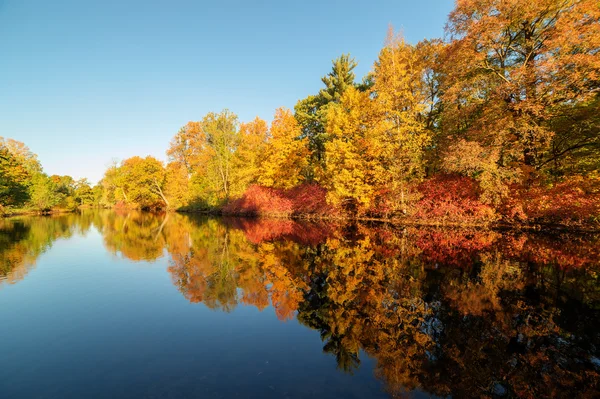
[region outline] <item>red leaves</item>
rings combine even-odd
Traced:
[[[223,207],[222,212],[227,215],[264,216],[287,217],[293,216],[308,217],[313,216],[329,217],[335,214],[335,209],[326,203],[326,190],[315,184],[302,184],[302,185],[286,190],[263,187],[264,186],[253,185],[248,188],[241,198],[232,201]]]
[[[495,212],[490,206],[482,203],[479,199],[479,186],[475,180],[461,176],[440,174],[426,180],[417,187],[422,197],[416,204],[413,216],[424,221],[429,221],[459,223],[471,223],[475,224],[492,222],[495,218]]]
[[[580,224],[598,222],[600,218],[600,182],[592,179],[584,179],[580,177],[576,177],[550,187],[536,186],[528,188],[522,187],[513,187],[513,195],[503,204],[502,213],[507,221],[524,221],[540,223]]]
[[[293,220],[287,220],[263,218],[258,219],[250,218],[223,218],[226,224],[243,231],[247,240],[254,244],[259,244],[263,242],[267,242],[287,240],[304,245],[316,245],[323,242],[334,233],[333,227],[323,222],[314,222],[316,223],[305,222],[301,223]]]
[[[225,205],[222,210],[223,214],[230,215],[240,215],[255,216],[264,215],[284,217],[291,216],[293,209],[293,202],[284,196],[283,190],[275,189],[256,185],[252,185],[246,191],[241,198],[232,201]]]

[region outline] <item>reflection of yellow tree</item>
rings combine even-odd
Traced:
[[[375,372],[386,384],[388,390],[396,396],[416,387],[435,394],[466,396],[493,395],[494,389],[524,396],[564,393],[570,380],[570,387],[580,387],[583,379],[553,360],[558,356],[575,357],[576,344],[559,349],[558,341],[567,326],[554,320],[562,314],[551,300],[559,290],[575,297],[584,291],[588,302],[600,298],[588,271],[575,269],[568,273],[570,260],[574,266],[590,264],[586,257],[569,256],[553,257],[551,262],[532,263],[530,247],[543,254],[559,253],[552,245],[533,236],[513,237],[491,232],[410,229],[398,230],[388,227],[350,226],[321,235],[319,240],[294,240],[289,221],[268,223],[268,234],[256,234],[261,224],[230,221],[225,225],[216,219],[198,220],[183,218],[175,227],[165,226],[167,247],[172,257],[170,269],[174,282],[190,301],[201,301],[211,308],[230,310],[240,302],[262,310],[270,304],[282,321],[296,316],[304,324],[319,331],[324,342],[324,351],[334,356],[340,369],[351,372],[360,365],[359,356],[361,349],[377,361]],[[556,292],[540,302],[525,300],[524,293],[533,290]],[[556,341],[556,347],[527,349],[527,345]],[[512,350],[525,352],[518,355],[506,355]],[[587,375],[598,381],[598,375],[589,371]],[[547,381],[552,375],[561,376],[557,381]],[[314,236],[309,231],[301,236]]]
[[[299,283],[294,281],[287,267],[295,260],[300,259],[297,253],[297,245],[286,243],[277,244],[263,243],[256,245],[248,241],[242,230],[231,229],[214,219],[208,219],[197,223],[187,220],[187,234],[182,234],[182,225],[178,225],[177,234],[173,236],[169,235],[167,239],[171,254],[169,270],[177,287],[191,302],[204,302],[208,307],[230,310],[240,301],[245,304],[251,304],[262,310],[271,302],[279,318],[283,319],[290,318],[302,296],[294,287]]]
[[[113,254],[120,254],[127,259],[135,261],[153,261],[162,256],[165,244],[164,229],[169,219],[170,214],[157,214],[133,211],[124,213],[110,212],[105,212],[101,213],[100,228],[102,232],[106,249]]]
[[[71,214],[50,217],[29,217],[6,219],[0,219],[0,282],[5,280],[9,283],[14,283],[23,279],[31,268],[35,266],[38,257],[48,249],[56,239],[69,237],[75,232],[83,233],[88,230],[92,219],[87,215],[80,216]]]

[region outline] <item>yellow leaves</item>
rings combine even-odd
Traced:
[[[419,178],[423,173],[423,155],[425,147],[431,143],[431,135],[426,125],[426,109],[431,106],[426,70],[431,62],[431,46],[422,45],[418,47],[408,45],[403,40],[391,37],[375,65],[373,92],[369,93],[350,88],[342,95],[339,104],[331,104],[328,110],[326,131],[330,141],[325,145],[326,153],[325,171],[318,177],[320,182],[329,189],[328,201],[336,205],[343,205],[349,210],[353,208],[359,213],[365,212],[379,201],[382,192],[391,192],[392,196],[400,196],[400,192],[405,190],[406,182]]]
[[[301,133],[301,129],[293,115],[289,110],[281,108],[276,111],[275,116],[270,129],[270,140],[265,152],[265,157],[260,169],[260,175],[258,179],[259,184],[269,187],[288,189],[297,185],[303,181],[303,174],[308,164],[308,151],[306,139],[300,139]]]
[[[240,124],[239,143],[234,155],[233,160],[231,193],[232,197],[238,197],[245,191],[248,186],[257,182],[260,171],[260,167],[264,160],[269,134],[268,125],[266,121],[256,117],[252,122]]]

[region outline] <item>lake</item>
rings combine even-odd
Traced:
[[[592,397],[600,395],[600,243],[599,236],[561,233],[556,235],[475,229],[450,229],[274,220],[211,218],[174,214],[102,211],[41,217],[21,217],[0,220],[0,398],[378,398],[407,397]]]

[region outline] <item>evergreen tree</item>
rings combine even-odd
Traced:
[[[296,118],[302,130],[302,138],[307,138],[311,153],[313,174],[315,168],[321,166],[325,150],[325,144],[328,140],[325,131],[327,108],[330,103],[339,103],[342,95],[350,87],[354,87],[355,75],[353,71],[358,63],[348,54],[344,54],[332,61],[332,70],[321,79],[325,86],[317,95],[311,95],[297,103],[294,109]]]

